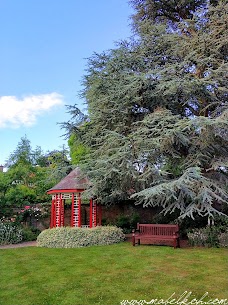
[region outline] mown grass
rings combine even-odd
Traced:
[[[221,299],[228,298],[228,253],[227,249],[204,248],[174,249],[170,247],[148,246],[143,245],[134,247],[129,243],[124,243],[107,246],[95,246],[86,248],[68,249],[50,249],[33,247],[12,249],[0,249],[0,305],[88,305],[98,304],[111,305],[120,304],[123,299],[151,300],[153,298],[167,298],[175,292],[175,297],[179,296],[186,291],[192,292],[192,297],[200,298],[205,292],[209,292],[209,297]]]

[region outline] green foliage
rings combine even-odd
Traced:
[[[38,228],[32,227],[23,227],[22,230],[22,241],[34,241],[38,238],[37,237],[41,232]]]
[[[31,186],[35,181],[36,167],[34,167],[31,163],[27,163],[19,162],[13,165],[8,169],[7,174],[10,178],[13,185],[22,184],[27,186]]]
[[[26,136],[25,136],[21,138],[15,150],[9,157],[7,161],[7,167],[10,167],[14,165],[19,163],[22,164],[33,164],[34,160],[33,159],[33,155],[30,140],[28,140]]]
[[[213,220],[215,226],[218,227],[220,232],[224,232],[227,231],[228,225],[228,217],[216,215]]]
[[[57,150],[44,154],[39,146],[33,151],[29,140],[24,136],[18,144],[14,152],[10,156],[7,162],[8,170],[5,172],[0,172],[0,217],[9,217],[14,214],[13,209],[21,207],[35,205],[47,202],[51,199],[45,192],[57,183],[71,171],[70,162],[68,158],[68,151],[64,148],[60,151]]]
[[[57,150],[52,151],[47,153],[46,157],[47,159],[47,163],[49,167],[53,169],[57,168],[61,166],[61,167],[65,167],[70,165],[70,163],[67,156],[68,152],[68,151],[63,145],[63,149],[61,151]]]
[[[207,2],[204,0],[186,0],[180,1],[176,6],[176,2],[171,0],[168,4],[166,0],[154,1],[156,0],[130,0],[131,5],[135,9],[136,13],[133,15],[134,29],[140,31],[140,27],[142,23],[146,20],[153,24],[159,22],[167,22],[170,27],[172,25],[175,29],[175,24],[185,19],[191,20],[193,17],[195,12],[199,9],[205,7]]]
[[[86,156],[89,152],[89,148],[85,146],[85,145],[81,143],[80,138],[78,138],[76,134],[72,134],[69,139],[68,142],[68,144],[70,148],[70,152],[71,160],[72,164],[77,165],[83,161],[81,160],[84,160]]]
[[[36,195],[34,189],[22,184],[19,184],[14,187],[9,188],[8,192],[6,194],[6,199],[9,204],[11,203],[15,206],[13,207],[22,207],[25,205],[29,205],[35,202],[36,202]]]
[[[228,247],[228,231],[221,233],[218,237],[219,245],[222,247]]]
[[[124,235],[121,229],[116,227],[108,226],[106,227],[98,227],[89,229],[79,228],[65,227],[49,229],[45,230],[41,232],[37,239],[38,246],[42,247],[55,248],[73,248],[90,246],[95,245],[107,245],[120,242],[124,240]]]
[[[16,165],[16,169],[20,164],[22,171],[26,166],[30,167],[30,171],[34,166],[46,167],[50,167],[54,168],[60,165],[65,166],[69,165],[68,154],[68,150],[64,147],[60,150],[56,150],[45,153],[42,151],[41,147],[37,146],[33,151],[30,140],[26,136],[21,138],[16,148],[13,153],[11,153],[6,163],[6,167],[12,168]]]
[[[0,217],[2,217],[8,213],[10,213],[10,210],[8,202],[7,204],[6,195],[7,191],[11,185],[11,181],[9,177],[2,172],[0,172]]]
[[[122,228],[124,233],[131,233],[132,231],[132,229],[136,228],[137,222],[139,222],[139,216],[136,212],[135,214],[128,216],[124,215],[120,215],[117,219],[115,223],[116,226]]]
[[[4,222],[0,221],[0,245],[13,244],[15,244],[21,242],[23,238],[23,233],[21,228],[9,222]]]

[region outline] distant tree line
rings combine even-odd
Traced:
[[[29,141],[26,136],[21,138],[15,150],[10,155],[5,165],[7,172],[0,172],[0,218],[3,217],[12,216],[13,209],[33,205],[45,203],[51,200],[46,193],[46,191],[62,179],[71,169],[70,161],[68,156],[68,152],[63,146],[63,149],[44,153],[40,147],[36,147],[34,151],[31,146],[30,139]]]

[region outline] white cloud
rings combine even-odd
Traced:
[[[0,97],[0,128],[10,127],[13,128],[17,128],[21,126],[30,126],[35,124],[38,116],[45,112],[46,112],[56,105],[63,105],[63,100],[62,96],[55,92],[49,94],[37,95],[25,96],[24,98],[20,99],[14,96],[4,96]]]

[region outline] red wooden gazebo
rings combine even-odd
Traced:
[[[90,197],[90,210],[89,225],[81,225],[81,193],[88,187],[89,183],[88,178],[82,178],[80,169],[77,167],[72,171],[56,185],[47,191],[48,194],[52,195],[51,215],[50,228],[56,227],[60,227],[64,226],[64,206],[66,200],[71,200],[71,227],[89,227],[91,228],[101,224],[101,204],[98,205],[94,199]]]

